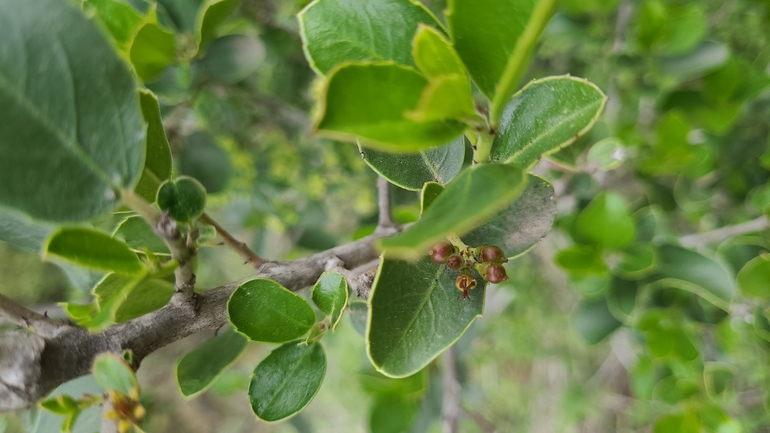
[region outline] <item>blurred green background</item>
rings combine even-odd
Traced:
[[[769,432],[770,344],[769,299],[737,293],[726,305],[708,294],[735,290],[735,276],[751,259],[770,250],[770,238],[761,218],[770,208],[770,2],[766,0],[563,0],[546,30],[527,78],[570,73],[596,83],[610,98],[603,117],[586,137],[538,164],[534,171],[555,183],[560,209],[554,229],[533,252],[507,264],[511,281],[489,289],[485,313],[454,347],[459,366],[463,432],[579,432],[730,433]],[[217,28],[204,55],[194,56],[191,32],[202,0],[125,0],[140,16],[155,6],[164,36],[148,44],[170,44],[167,55],[139,76],[158,95],[178,174],[194,176],[208,188],[210,214],[265,258],[289,260],[370,234],[377,222],[375,175],[364,163],[355,145],[314,139],[307,132],[312,114],[315,77],[304,58],[295,15],[308,2],[300,0],[232,0],[232,11]],[[366,358],[359,316],[348,310],[338,332],[325,338],[330,367],[320,393],[306,410],[287,421],[271,424],[256,420],[244,395],[252,369],[273,347],[254,344],[203,396],[184,402],[174,382],[174,366],[179,357],[214,334],[208,331],[166,347],[147,358],[139,372],[148,413],[147,432],[439,432],[443,387],[439,361],[411,379],[391,380],[376,374]],[[29,306],[56,314],[58,301],[87,301],[97,276],[42,261],[38,254],[0,241],[0,291]],[[238,256],[223,248],[202,249],[197,265],[198,287],[206,290],[251,274]],[[602,249],[580,235],[580,218],[618,226],[628,218],[630,227],[617,234],[636,239],[627,250]],[[756,220],[765,231],[746,232],[729,239],[683,238],[683,236]],[[401,222],[415,221],[419,212],[418,194],[393,188],[396,218]],[[2,416],[7,432],[52,432],[33,413]],[[618,200],[630,213],[596,215],[586,208],[594,200]],[[81,7],[98,22],[106,0],[86,0]],[[438,17],[446,5],[440,0],[423,1]],[[108,230],[118,222],[106,217],[95,225]],[[659,246],[681,242],[693,251]]]

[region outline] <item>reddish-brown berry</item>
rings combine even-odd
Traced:
[[[505,269],[502,265],[498,264],[491,264],[487,269],[485,275],[485,279],[491,283],[496,284],[509,280]]]
[[[459,270],[463,267],[464,261],[462,257],[458,254],[457,253],[450,255],[447,260],[447,266],[452,270]]]
[[[507,258],[506,258],[504,253],[499,247],[490,245],[485,245],[478,248],[477,253],[477,257],[481,262],[486,263],[486,262],[503,263],[507,262]]]
[[[444,241],[436,243],[432,246],[428,253],[430,257],[435,263],[440,264],[446,263],[448,258],[454,251],[454,249],[451,243]]]

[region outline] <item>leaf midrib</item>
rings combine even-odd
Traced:
[[[269,398],[266,406],[264,407],[263,412],[265,412],[272,408],[276,401],[276,397],[282,394],[284,389],[287,387],[289,380],[284,380],[281,385],[275,393]],[[285,377],[293,377],[295,372],[300,368],[305,358],[309,357],[314,347],[308,346],[308,350],[304,350],[303,353],[297,361],[294,367],[288,373]],[[310,366],[312,367],[312,362],[310,362]]]

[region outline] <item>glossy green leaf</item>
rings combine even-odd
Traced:
[[[216,80],[226,83],[237,83],[253,73],[263,61],[265,56],[265,49],[262,43],[256,38],[246,35],[228,35],[213,40],[208,47],[206,55],[200,62],[202,68]]]
[[[85,11],[94,11],[96,16],[104,25],[114,40],[118,48],[122,51],[126,51],[138,29],[142,25],[144,18],[137,10],[127,3],[119,0],[87,0],[82,4]]]
[[[608,306],[606,299],[603,298],[594,302],[581,302],[573,316],[572,321],[573,326],[584,339],[590,344],[597,344],[613,333],[617,329],[623,324],[613,316]]]
[[[186,137],[184,145],[177,154],[180,173],[192,177],[201,182],[209,194],[214,194],[224,191],[227,187],[233,175],[234,168],[230,156],[226,150],[218,144],[214,137],[205,132],[197,131]]]
[[[129,275],[141,273],[144,267],[135,253],[124,243],[104,233],[85,228],[64,228],[54,233],[48,240],[45,250],[45,254],[62,258],[78,265],[91,268],[106,270]]]
[[[308,332],[315,322],[315,314],[311,306],[301,297],[293,293],[272,280],[262,279],[255,279],[246,282],[239,286],[233,293],[228,303],[228,316],[235,329],[253,341],[276,342],[285,342],[299,337]]]
[[[526,188],[512,204],[500,212],[493,219],[460,238],[467,244],[474,246],[488,244],[500,247],[508,258],[516,257],[528,251],[538,243],[548,232],[551,228],[556,214],[556,203],[553,185],[545,179],[529,174]]]
[[[455,75],[468,78],[464,66],[461,60],[451,44],[441,32],[430,26],[420,24],[413,41],[412,51],[416,65],[425,76],[432,78],[449,75]],[[468,89],[470,92],[470,85]]]
[[[0,166],[0,205],[17,209],[37,219],[63,222],[88,220],[113,208],[119,202],[115,189],[132,187],[139,175],[144,155],[144,126],[132,75],[96,26],[66,2],[55,0],[40,0],[32,2],[4,2],[0,3],[0,76]]]
[[[606,248],[615,249],[624,246],[635,238],[635,223],[628,210],[624,198],[613,192],[604,192],[593,199],[579,215],[576,222],[576,230],[579,237]]]
[[[158,205],[161,210],[168,211],[170,216],[174,219],[181,222],[187,222],[195,220],[203,213],[206,203],[206,191],[202,184],[193,178],[185,176],[176,178],[172,181],[167,181],[162,184],[158,191],[157,201]]]
[[[153,22],[146,22],[139,30],[133,40],[129,52],[130,59],[139,77],[143,82],[152,82],[159,78],[163,73],[176,59],[176,38],[174,33]]]
[[[380,240],[379,245],[388,257],[409,258],[414,259],[426,254],[429,246],[434,242],[451,235],[462,235],[474,227],[486,222],[516,199],[526,187],[526,177],[520,169],[508,165],[485,164],[469,167],[448,185],[445,192],[438,196],[419,221],[414,224],[398,235]]]
[[[448,119],[474,119],[478,116],[475,110],[475,104],[471,94],[469,81],[466,77],[458,75],[446,75],[429,79],[427,87],[425,87],[415,108],[406,112],[406,117],[417,122],[438,121]]]
[[[101,387],[106,391],[111,390],[115,390],[127,396],[133,393],[130,391],[138,392],[140,388],[139,383],[134,372],[119,355],[112,353],[103,353],[96,356],[93,366],[93,373],[94,377]]]
[[[158,4],[166,10],[171,21],[169,24],[180,32],[184,32],[192,34],[196,32],[198,25],[198,19],[202,8],[207,0],[158,0]]]
[[[607,267],[603,259],[600,249],[595,246],[575,244],[567,248],[558,251],[554,258],[557,265],[575,275],[600,274],[607,272]]]
[[[104,318],[105,324],[118,323],[130,320],[160,309],[168,303],[175,290],[173,284],[163,280],[146,278],[137,281],[133,278],[113,273],[108,275],[98,283],[94,290],[94,294],[97,298],[100,311],[98,315]],[[102,323],[93,323],[89,327],[102,326]]]
[[[733,275],[725,265],[719,261],[694,251],[672,245],[661,245],[658,250],[659,254],[658,269],[665,279],[659,283],[672,285],[678,288],[690,291],[723,309],[728,308],[735,290]]]
[[[401,65],[415,66],[412,56],[412,41],[419,24],[423,23],[437,28],[441,27],[431,13],[420,3],[412,0],[380,0],[365,2],[354,0],[314,0],[298,16],[305,52],[311,65],[319,74],[324,75],[340,64],[352,61],[393,61]]]
[[[186,354],[180,359],[176,367],[176,379],[182,394],[186,397],[192,397],[206,390],[220,375],[223,371],[237,359],[247,346],[248,340],[242,335],[229,328],[228,330],[215,336]]]
[[[761,255],[748,262],[739,272],[737,278],[737,285],[741,292],[746,295],[757,298],[770,298],[770,255]]]
[[[0,208],[0,241],[6,242],[29,251],[40,251],[45,242],[55,227],[45,223],[34,221],[22,213],[8,209]]]
[[[439,183],[433,182],[426,182],[421,191],[420,200],[421,206],[420,215],[421,217],[439,195],[445,191],[445,187]]]
[[[150,203],[155,201],[158,189],[161,183],[169,179],[172,173],[172,157],[169,143],[164,130],[158,101],[156,96],[148,90],[140,90],[139,94],[142,111],[144,118],[147,123],[146,154],[144,169],[139,181],[134,190],[137,194]]]
[[[415,70],[393,63],[345,64],[331,72],[321,97],[321,105],[315,127],[319,135],[343,141],[354,141],[358,137],[362,145],[398,152],[417,151],[448,143],[462,133],[465,126],[457,121],[432,121],[418,122],[407,117],[407,112],[416,108],[423,91],[428,84],[427,79]]]
[[[311,298],[315,304],[322,312],[331,317],[331,329],[335,329],[348,302],[348,284],[344,276],[338,272],[325,272],[319,278],[312,290]]]
[[[200,21],[198,34],[199,38],[199,51],[206,49],[210,41],[214,39],[219,27],[222,23],[237,7],[242,0],[210,0],[205,3],[203,10],[199,13]]]
[[[604,107],[607,98],[599,88],[586,80],[567,76],[555,76],[532,81],[514,95],[503,111],[499,129],[491,147],[491,160],[497,162],[512,163],[525,168],[535,163],[540,157],[556,151],[570,144],[590,129],[598,118]]]
[[[371,149],[365,150],[365,161],[371,168],[397,186],[409,190],[420,190],[426,182],[436,182],[440,184],[446,184],[456,176],[462,167],[465,156],[464,137],[461,135],[446,145],[412,153],[404,154],[392,153]]]
[[[307,344],[303,342],[296,341],[282,345],[271,353],[255,368],[249,388],[249,397],[253,411],[261,419],[268,421],[277,421],[295,414],[304,408],[316,395],[323,381],[326,370],[326,358],[323,347],[317,342]]]
[[[132,216],[121,222],[112,236],[123,241],[131,248],[137,251],[141,251],[147,249],[157,254],[170,254],[167,244],[159,237],[155,233],[150,225],[142,218],[138,216]]]
[[[426,257],[416,263],[383,259],[377,273],[370,297],[370,310],[366,341],[369,358],[377,370],[390,377],[406,377],[420,370],[460,338],[476,317],[482,314],[486,282],[474,271],[473,275],[479,285],[470,291],[468,299],[460,299],[461,293],[454,285],[459,272],[450,270],[444,265],[437,265]]]

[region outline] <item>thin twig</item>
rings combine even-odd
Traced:
[[[65,331],[70,330],[72,326],[54,321],[46,315],[42,315],[19,304],[4,295],[0,294],[0,314],[15,323],[36,333],[42,337],[47,338],[53,338]]]
[[[397,227],[392,217],[390,186],[388,181],[384,177],[380,176],[377,181],[378,194],[379,216],[378,229],[390,228]]]
[[[214,220],[212,217],[205,213],[203,213],[199,219],[203,223],[211,226],[215,228],[219,237],[224,241],[225,245],[232,249],[244,258],[246,262],[251,264],[256,270],[262,265],[268,261],[262,258],[249,248],[247,244],[238,240]]]
[[[680,237],[679,241],[682,246],[690,248],[704,246],[708,244],[725,240],[731,237],[761,231],[770,228],[770,222],[767,217],[762,216],[753,220],[735,225],[727,226],[721,228],[706,232],[687,235]]]
[[[462,408],[459,401],[459,384],[457,380],[457,375],[455,351],[455,347],[453,345],[443,353],[443,379],[444,391],[442,409],[442,419],[443,433],[458,433],[459,420],[462,412]]]

